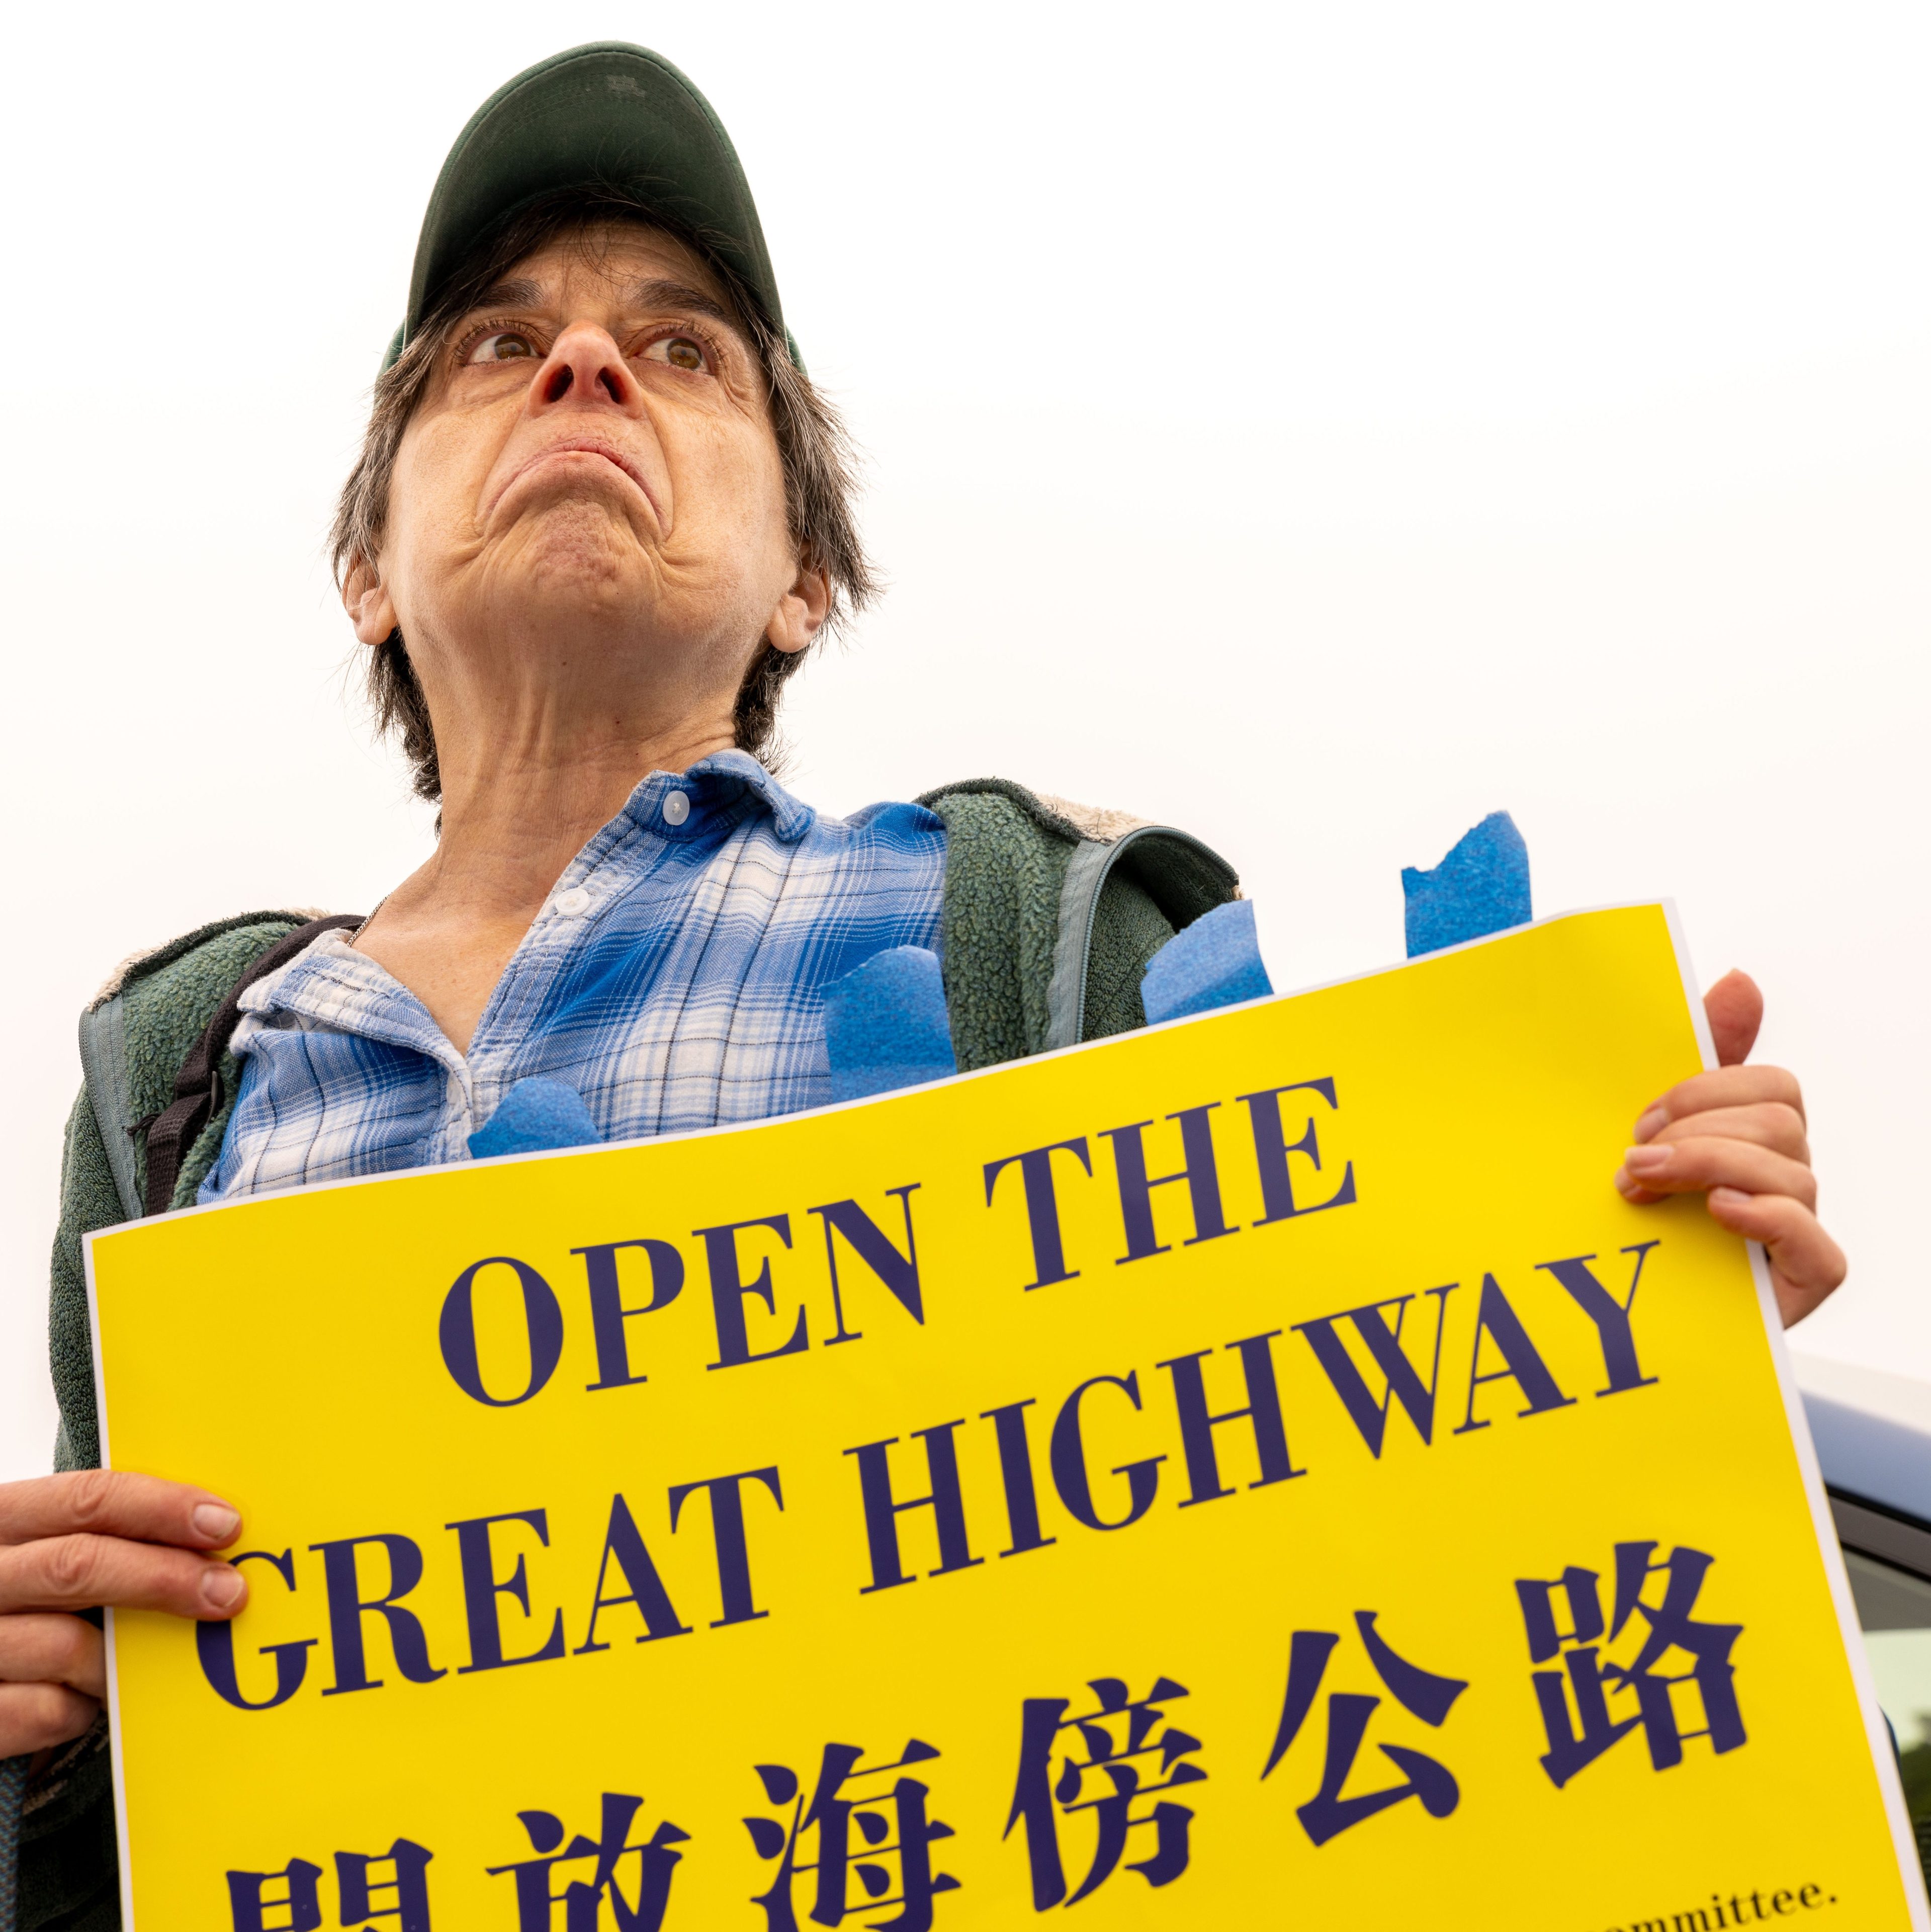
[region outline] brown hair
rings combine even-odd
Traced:
[[[338,587],[358,562],[373,566],[384,536],[391,484],[400,440],[459,322],[520,260],[562,236],[614,220],[664,231],[697,251],[716,277],[764,374],[768,410],[782,464],[790,537],[802,564],[826,572],[832,596],[823,634],[872,598],[879,586],[856,528],[855,454],[836,410],[814,386],[749,289],[704,239],[654,213],[621,188],[592,187],[555,191],[516,209],[490,231],[442,289],[397,360],[378,377],[360,454],[341,491],[331,535],[331,557]],[[367,691],[379,730],[399,736],[418,796],[436,801],[441,790],[434,732],[423,692],[399,628],[370,654]],[[775,763],[776,717],[783,686],[808,653],[781,653],[765,640],[752,662],[734,704],[735,741],[741,748]]]

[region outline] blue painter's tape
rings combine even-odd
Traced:
[[[1220,906],[1192,922],[1159,950],[1145,970],[1142,986],[1143,1002],[1149,1024],[1196,1014],[1270,994],[1273,991],[1259,950],[1252,903],[1243,899]]]
[[[601,1143],[604,1138],[578,1092],[560,1082],[531,1077],[512,1085],[486,1126],[468,1138],[469,1152],[476,1158],[565,1149]]]
[[[951,1039],[940,967],[936,955],[925,948],[906,946],[880,952],[853,971],[826,984],[823,992],[833,1100],[841,1102],[862,1098],[952,1076],[958,1070]]]
[[[1411,958],[1531,922],[1533,916],[1528,858],[1525,842],[1507,812],[1496,811],[1468,832],[1432,871],[1403,868],[1407,954]]]

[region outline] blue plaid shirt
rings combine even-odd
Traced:
[[[199,1192],[202,1202],[466,1158],[466,1143],[517,1081],[537,1076],[575,1088],[607,1138],[625,1139],[754,1120],[825,1103],[832,1097],[820,988],[881,950],[910,944],[937,949],[946,838],[937,816],[913,804],[876,804],[844,820],[823,818],[791,796],[748,754],[730,751],[709,757],[682,775],[652,774],[571,863],[502,975],[464,1055],[446,1039],[420,1001],[375,961],[331,932],[247,992],[232,1043],[243,1076],[220,1158]]]

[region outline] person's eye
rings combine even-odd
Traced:
[[[466,364],[475,365],[535,357],[538,352],[527,337],[514,331],[496,331],[484,334],[472,344],[465,358]]]
[[[695,337],[673,334],[651,343],[644,351],[646,358],[664,362],[676,368],[700,373],[709,368],[711,358],[703,343]]]

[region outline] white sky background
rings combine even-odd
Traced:
[[[381,350],[400,314],[419,215],[448,144],[486,94],[526,63],[585,39],[637,39],[677,61],[709,95],[744,155],[796,335],[873,458],[868,527],[894,588],[853,638],[793,686],[793,783],[832,810],[988,772],[1185,826],[1229,854],[1256,900],[1273,982],[1283,990],[1400,957],[1402,864],[1431,865],[1482,814],[1507,807],[1529,842],[1537,910],[1673,893],[1706,981],[1741,963],[1769,996],[1763,1051],[1804,1075],[1828,1220],[1852,1254],[1852,1282],[1800,1337],[1815,1352],[1931,1378],[1931,1300],[1920,1225],[1927,1196],[1926,645],[1931,639],[1931,10],[1855,0],[1137,6],[351,4],[316,8],[22,9],[7,29],[10,446],[0,478],[6,611],[6,1102],[0,1126],[0,1478],[46,1467],[54,1414],[44,1369],[45,1268],[79,1006],[121,956],[235,910],[293,904],[362,910],[425,854],[429,819],[364,726],[320,543]],[[1454,1160],[1472,1187],[1507,1190],[1474,1122]],[[209,1336],[200,1400],[220,1400],[222,1349]]]

